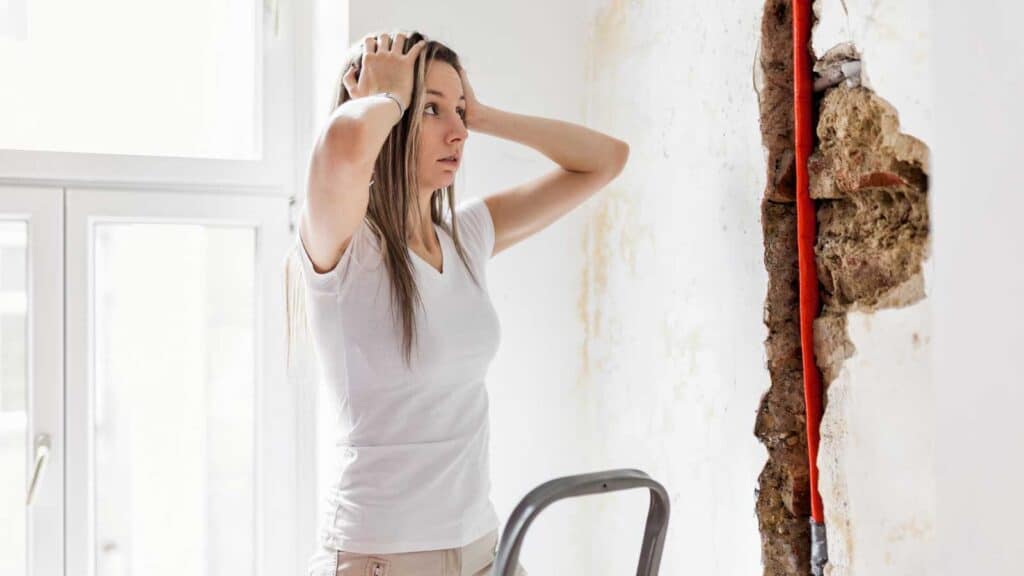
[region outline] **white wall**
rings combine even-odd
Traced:
[[[868,313],[852,312],[848,317],[849,336],[857,350],[828,389],[827,407],[821,427],[820,482],[829,543],[829,573],[835,575],[927,574],[935,539],[934,437],[929,433],[934,424],[931,354],[933,302],[927,298],[911,306]],[[896,108],[903,131],[930,144],[933,137],[933,97],[929,82],[931,67],[927,0],[820,0],[814,5],[819,18],[811,42],[818,57],[839,42],[853,42],[862,55],[863,83]],[[926,293],[932,293],[932,260],[925,262]]]
[[[755,513],[755,487],[767,454],[752,433],[758,404],[770,381],[765,366],[763,306],[767,289],[759,206],[765,184],[765,154],[761,144],[758,104],[752,81],[760,34],[762,3],[753,1],[633,2],[599,0],[591,2],[593,25],[588,38],[589,58],[588,122],[616,134],[631,144],[631,161],[624,174],[589,207],[580,283],[586,371],[581,383],[594,427],[591,460],[597,468],[638,467],[665,484],[672,497],[673,513],[662,574],[760,574],[760,541]],[[588,534],[594,560],[590,574],[613,575],[634,572],[647,505],[642,492],[606,499]]]
[[[674,508],[662,573],[752,574],[760,570],[760,546],[754,510],[756,479],[766,456],[752,432],[758,401],[769,384],[764,362],[762,308],[767,286],[758,210],[765,172],[751,72],[759,40],[761,5],[757,2],[633,3],[587,0],[553,3],[539,1],[414,3],[387,0],[353,3],[349,13],[352,39],[379,28],[414,27],[449,43],[460,53],[479,98],[490,105],[584,124],[628,141],[633,149],[629,167],[609,188],[557,224],[493,260],[488,281],[503,324],[502,345],[490,377],[493,441],[494,498],[503,519],[529,489],[553,477],[610,468],[638,467],[667,485]],[[522,564],[534,574],[620,574],[635,571],[647,508],[647,494],[635,492],[556,503],[530,528]],[[471,133],[460,183],[463,195],[485,195],[553,169],[552,162],[525,147]]]
[[[1019,223],[1024,210],[1024,175],[1022,171],[1024,123],[1024,69],[1021,65],[1024,43],[1019,27],[1024,18],[1024,6],[1004,0],[986,3],[983,9],[973,3],[941,2],[932,8],[935,108],[934,183],[932,196],[935,256],[934,325],[935,425],[938,514],[936,574],[1021,574],[1021,529],[1024,507],[1020,487],[1024,485],[1024,370],[1022,364],[1024,309],[1020,295],[1024,277],[1024,227]]]

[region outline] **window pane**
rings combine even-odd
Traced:
[[[27,424],[27,281],[26,255],[27,249],[27,223],[23,221],[0,221],[0,526],[4,526],[0,540],[0,574],[22,575],[26,573],[26,515],[25,500],[28,475],[27,464],[28,451]]]
[[[95,551],[97,576],[168,576],[252,573],[254,507],[255,387],[255,232],[252,228],[142,223],[111,223],[96,225],[94,325]]]
[[[102,0],[91,2],[72,0],[10,0],[0,11],[10,22],[0,28],[0,60],[4,89],[0,91],[0,148],[7,149],[231,159],[257,159],[259,155],[259,61],[258,0]]]

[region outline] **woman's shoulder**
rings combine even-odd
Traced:
[[[489,258],[493,250],[494,242],[494,228],[490,213],[485,201],[482,197],[474,197],[462,201],[457,204],[455,211],[456,224],[461,240],[471,245],[474,253],[484,255],[485,259]]]
[[[351,258],[355,264],[364,268],[375,268],[380,260],[381,243],[374,231],[373,227],[368,218],[364,218],[354,232],[350,244]]]

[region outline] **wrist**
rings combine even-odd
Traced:
[[[397,100],[401,107],[403,114],[408,110],[410,105],[407,99],[395,92],[386,92],[389,94],[395,99]]]
[[[469,112],[466,119],[467,127],[474,130],[483,131],[488,130],[489,122],[497,111],[496,109],[477,103]]]
[[[477,105],[473,107],[473,113],[466,116],[466,123],[469,128],[483,132],[489,130],[493,120],[501,111],[497,109],[482,105],[477,102]]]
[[[372,95],[388,101],[395,108],[398,113],[396,123],[403,118],[408,106],[399,95],[393,92],[386,91],[382,91]]]

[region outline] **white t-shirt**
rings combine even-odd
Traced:
[[[418,336],[409,369],[403,364],[401,326],[394,322],[389,280],[378,243],[365,221],[361,222],[335,269],[318,275],[297,233],[307,293],[309,324],[323,381],[340,422],[336,443],[337,480],[331,488],[319,534],[324,545],[351,552],[384,554],[461,547],[498,528],[498,519],[490,497],[488,396],[484,378],[501,340],[499,321],[486,290],[485,268],[494,246],[494,231],[490,213],[481,198],[463,201],[456,209],[458,234],[481,286],[475,285],[458,255],[452,239],[441,226],[434,225],[443,255],[442,273],[410,250],[415,278],[424,306],[416,312]]]

